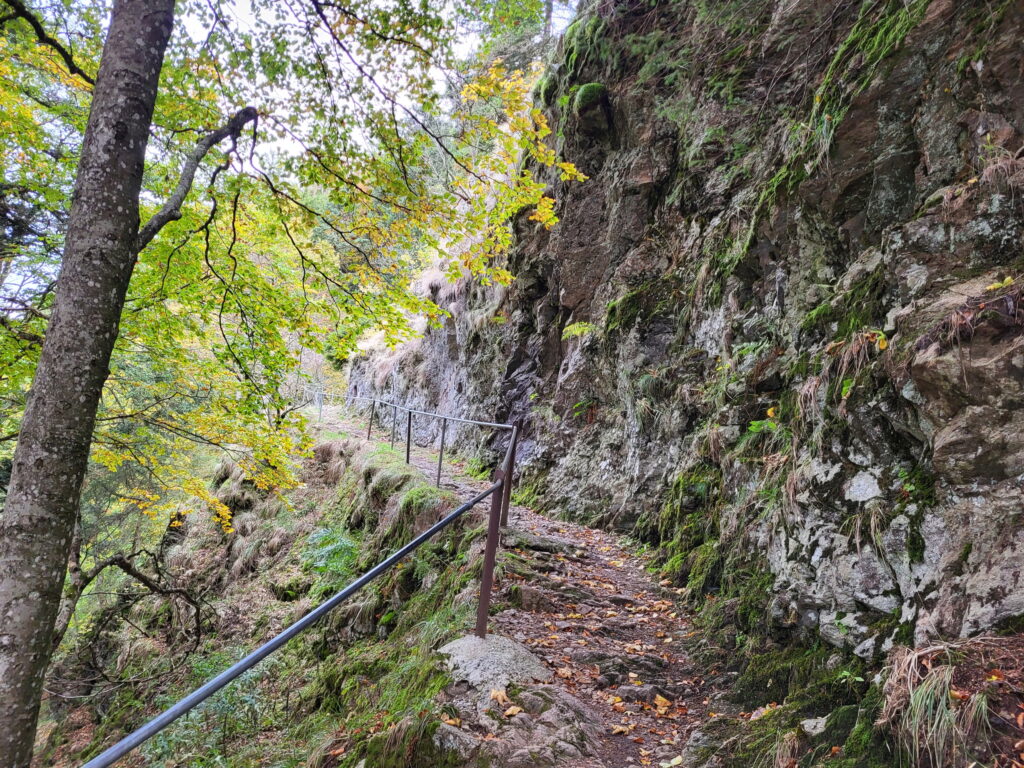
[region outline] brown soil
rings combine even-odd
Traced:
[[[638,559],[630,554],[612,535],[570,523],[553,521],[523,508],[514,508],[510,521],[513,531],[529,531],[527,538],[513,533],[505,537],[511,552],[523,558],[523,564],[509,572],[501,586],[500,597],[514,605],[493,618],[493,629],[529,646],[555,673],[555,678],[569,693],[587,702],[604,715],[604,732],[599,756],[605,765],[656,765],[679,755],[688,734],[707,716],[708,689],[682,649],[682,641],[693,632],[689,619],[676,607],[673,593],[660,587]],[[552,542],[564,548],[547,552]]]

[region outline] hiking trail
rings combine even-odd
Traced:
[[[550,684],[584,705],[593,720],[590,744],[595,754],[542,754],[531,754],[536,763],[576,768],[619,768],[626,765],[677,765],[688,737],[710,714],[712,691],[704,675],[685,652],[685,641],[696,633],[687,611],[678,602],[679,590],[659,581],[627,544],[611,533],[567,521],[553,520],[513,501],[508,526],[502,532],[490,631],[522,644],[551,671]],[[440,485],[464,500],[486,488],[490,482],[471,477],[457,456],[445,456]],[[321,434],[336,431],[366,439],[365,419],[357,419],[338,408],[324,408]],[[432,479],[436,474],[437,452],[412,444],[410,463]],[[508,706],[499,692],[493,705],[510,719],[533,716],[526,707]],[[390,443],[390,431],[375,431],[371,442]],[[458,718],[449,721],[467,727]],[[404,442],[394,445],[404,451]]]

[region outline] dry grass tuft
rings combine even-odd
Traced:
[[[334,486],[338,484],[359,449],[359,443],[350,438],[338,440],[328,441],[317,445],[314,449],[314,457],[320,470],[319,481],[328,486]]]
[[[805,751],[799,733],[791,729],[781,736],[777,745],[774,758],[773,768],[792,768],[797,765],[799,758],[802,757]]]
[[[1002,288],[995,288],[979,296],[972,297],[955,309],[939,323],[919,339],[915,346],[915,351],[922,351],[937,342],[943,350],[961,346],[964,341],[969,342],[981,324],[987,322],[1000,329],[1018,329],[1024,327],[1024,287],[1019,286],[1017,281],[1012,281]]]
[[[972,639],[915,649],[899,647],[890,655],[884,687],[884,704],[877,723],[891,730],[912,764],[921,768],[955,768],[977,764],[1004,765],[1005,748],[1021,737],[1013,723],[997,732],[994,726],[1007,725],[999,713],[1008,700],[1018,700],[1017,680],[1020,670],[1013,670],[1005,674],[993,665],[997,662],[1007,667],[1019,663],[1020,638],[977,637]]]

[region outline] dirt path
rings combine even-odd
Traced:
[[[708,688],[683,649],[683,642],[694,630],[686,613],[675,603],[676,591],[660,584],[640,560],[609,533],[568,522],[552,520],[520,505],[510,509],[510,526],[503,536],[502,574],[494,601],[505,608],[492,618],[492,630],[526,645],[553,670],[555,682],[601,715],[603,727],[597,758],[558,762],[566,768],[621,768],[632,765],[674,765],[690,732],[708,717]],[[488,485],[465,474],[460,463],[445,458],[440,485],[466,498]],[[334,409],[325,409],[324,427],[365,438],[366,421],[355,421]],[[436,472],[437,453],[413,446],[410,462],[432,478]],[[390,432],[375,429],[374,437],[387,444]],[[395,449],[405,449],[400,434]]]

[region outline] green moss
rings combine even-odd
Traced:
[[[686,582],[693,590],[693,597],[703,596],[703,590],[717,583],[717,546],[704,546],[717,544],[717,505],[721,489],[721,474],[718,468],[709,464],[702,464],[677,476],[654,524],[646,536],[661,543],[660,553],[663,563],[661,567],[663,575],[680,583]]]
[[[585,67],[599,65],[610,58],[610,47],[605,34],[606,24],[602,18],[594,12],[575,20],[566,30],[563,37],[563,45],[566,69],[571,79],[577,79]]]
[[[292,602],[306,595],[310,590],[313,585],[312,580],[307,576],[303,574],[295,574],[288,578],[278,581],[272,581],[268,582],[268,587],[276,599],[283,602]]]
[[[907,551],[910,562],[915,563],[923,562],[926,544],[921,529],[921,514],[911,516],[909,529],[907,535]]]
[[[722,559],[718,549],[718,541],[712,540],[703,543],[693,551],[687,582],[687,588],[693,595],[703,595],[717,583]]]
[[[605,318],[605,331],[610,332],[620,328],[630,328],[639,316],[643,306],[639,300],[644,290],[643,285],[641,288],[631,291],[625,295],[608,303]]]
[[[480,457],[471,457],[466,461],[463,469],[467,475],[475,479],[482,480],[486,480],[490,479],[492,471],[491,466]]]
[[[903,764],[896,748],[886,737],[885,733],[875,726],[883,704],[883,695],[879,685],[872,685],[856,707],[856,715],[844,740],[834,740],[832,744],[827,744],[823,738],[820,744],[822,755],[820,764],[845,768],[896,768]],[[841,744],[842,748],[838,755],[832,756],[831,751],[832,746]],[[817,764],[806,760],[799,765],[808,766]],[[845,708],[844,720],[849,720],[849,708]]]
[[[705,253],[715,277],[705,290],[705,300],[712,305],[719,300],[723,283],[748,252],[758,221],[774,204],[780,190],[792,190],[827,157],[837,127],[844,117],[854,96],[866,87],[882,64],[901,44],[908,33],[922,18],[931,0],[888,0],[882,3],[865,4],[846,38],[839,44],[812,100],[809,114],[793,123],[792,139],[797,148],[788,153],[774,174],[764,183],[744,232],[731,236],[721,243],[708,242],[712,250]],[[722,49],[726,52],[717,65],[715,78],[708,83],[708,91],[716,94],[728,106],[735,101],[743,73],[742,65],[728,65],[729,59],[742,55],[746,40],[738,40],[734,47]],[[843,315],[839,336],[843,338],[850,331],[864,326],[866,316],[852,309]],[[732,34],[739,34],[730,22],[721,22],[731,15],[717,8],[707,16]],[[819,324],[833,311],[823,307],[812,310],[811,327]],[[740,15],[743,28],[747,28],[758,15],[745,6]]]
[[[597,104],[607,97],[607,88],[601,83],[592,82],[579,86],[575,91],[572,107],[574,115],[578,116],[592,106]]]
[[[551,73],[547,73],[540,78],[534,88],[534,93],[535,97],[543,107],[548,108],[553,107],[559,88],[559,82],[557,77]]]
[[[432,485],[420,484],[404,492],[399,501],[399,513],[417,516],[427,513],[433,513],[438,514],[450,508],[457,503],[457,496],[450,491],[440,489]]]
[[[622,296],[609,302],[606,307],[604,326],[605,336],[617,330],[629,330],[641,317],[649,321],[656,317],[672,314],[687,296],[679,281],[673,275],[667,275],[657,279],[648,281],[631,290]]]
[[[884,265],[880,264],[876,269],[852,285],[849,290],[837,294],[830,299],[823,302],[806,314],[801,325],[804,331],[817,330],[827,333],[832,324],[836,325],[835,337],[839,339],[847,339],[854,333],[866,328],[877,327],[884,317],[886,304],[885,300],[890,282]]]
[[[768,604],[772,596],[775,578],[770,571],[763,569],[754,569],[750,571],[741,572],[739,577],[734,573],[728,576],[730,592],[736,601],[736,624],[743,632],[752,633],[764,627]]]
[[[535,511],[540,511],[540,501],[541,495],[539,481],[535,480],[531,482],[521,481],[513,485],[511,496],[512,502],[517,505],[523,506]]]

